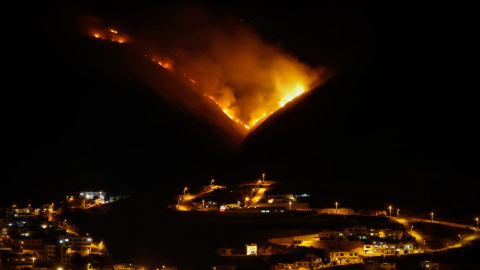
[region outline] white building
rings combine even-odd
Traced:
[[[395,243],[381,242],[373,242],[373,244],[366,244],[363,246],[364,252],[363,256],[367,256],[400,255],[418,253],[418,249],[415,249],[414,243],[408,242]]]
[[[252,243],[250,244],[246,244],[246,255],[257,255],[257,245],[256,243]]]

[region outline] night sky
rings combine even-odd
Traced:
[[[208,1],[191,2],[105,1],[88,1],[59,3],[23,2],[9,12],[3,37],[5,66],[1,103],[2,156],[0,204],[40,202],[54,197],[63,198],[65,192],[81,189],[121,192],[145,192],[149,190],[171,190],[216,179],[227,182],[254,180],[264,172],[276,180],[301,182],[314,193],[330,183],[353,183],[355,188],[383,183],[410,193],[406,184],[421,183],[422,189],[414,188],[417,196],[426,196],[432,203],[442,202],[447,206],[468,203],[478,210],[474,186],[478,192],[479,115],[476,83],[471,83],[476,65],[472,52],[474,34],[467,7],[459,7],[389,1],[355,2],[321,1],[313,5],[299,2],[259,4],[226,1],[220,4]],[[244,140],[215,126],[185,109],[179,109],[153,93],[150,84],[129,73],[133,69],[119,67],[132,64],[135,51],[97,43],[79,34],[73,19],[76,14],[91,14],[123,29],[134,37],[167,30],[171,16],[183,7],[192,5],[203,8],[218,16],[230,16],[252,26],[263,40],[282,47],[285,51],[311,66],[323,65],[338,71],[336,76],[264,123]],[[116,54],[126,55],[121,59],[113,59]],[[161,87],[175,87],[175,81]]]

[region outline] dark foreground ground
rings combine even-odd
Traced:
[[[138,264],[153,268],[163,265],[174,265],[182,269],[208,269],[208,265],[221,264],[236,264],[242,269],[268,269],[269,265],[287,258],[300,259],[310,252],[316,254],[321,251],[308,248],[287,248],[280,251],[284,256],[279,255],[251,257],[237,256],[226,258],[217,255],[217,250],[227,247],[239,250],[244,249],[247,243],[265,243],[268,238],[281,237],[306,234],[312,234],[324,229],[344,228],[359,224],[375,228],[383,228],[391,224],[387,218],[359,216],[338,216],[322,215],[312,218],[296,215],[277,218],[226,217],[217,212],[171,212],[159,206],[154,197],[140,199],[132,198],[107,205],[100,209],[93,208],[85,212],[66,213],[65,217],[84,231],[90,233],[95,239],[104,241],[113,260]],[[478,242],[477,245],[433,254],[422,254],[397,258],[399,269],[416,269],[420,258],[431,258],[453,268],[441,268],[445,269],[475,269],[457,267],[468,267],[479,262],[475,252],[478,252]],[[344,268],[348,269],[363,269],[361,268]]]

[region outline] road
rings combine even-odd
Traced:
[[[392,220],[396,221],[403,224],[405,228],[410,234],[416,238],[417,243],[421,249],[425,250],[434,251],[439,251],[448,249],[453,248],[457,248],[470,242],[475,239],[475,234],[473,233],[467,235],[457,241],[446,247],[439,249],[431,250],[425,242],[423,238],[415,229],[415,227],[412,228],[412,223],[417,222],[432,223],[432,221],[427,219],[407,218],[393,218],[392,216]],[[435,223],[453,227],[465,228],[469,228],[475,231],[475,227],[464,224],[454,223],[450,222],[436,221],[434,219],[433,223]]]
[[[248,201],[248,206],[255,206],[258,201],[263,197],[265,192],[268,189],[266,188],[260,188],[252,199]]]
[[[192,200],[193,200],[198,197],[202,197],[203,195],[211,192],[216,189],[221,188],[227,188],[224,186],[214,185],[210,185],[202,191],[198,193],[193,195],[188,193],[184,196],[183,194],[178,196],[178,199],[180,199],[180,203],[176,209],[176,210],[181,211],[189,211],[191,210],[191,206]]]
[[[402,218],[394,218],[392,217],[391,219],[403,224],[406,231],[410,233],[413,237],[415,237],[417,243],[422,250],[429,250],[428,246],[426,245],[425,241],[421,235],[415,229],[415,227],[412,228],[411,222],[412,223],[414,222],[410,219]]]

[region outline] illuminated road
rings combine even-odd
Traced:
[[[194,199],[198,197],[201,197],[205,194],[209,193],[216,189],[221,188],[227,188],[224,186],[215,185],[211,185],[203,191],[193,195],[189,194],[184,195],[186,196],[180,195],[179,194],[180,203],[176,209],[179,211],[191,211],[191,204]]]
[[[415,237],[417,242],[421,249],[425,250],[434,251],[439,251],[448,249],[453,248],[458,248],[474,240],[476,235],[473,233],[467,235],[463,237],[457,241],[443,248],[434,250],[430,249],[425,243],[423,238],[415,229],[415,227],[411,227],[411,223],[416,222],[432,223],[432,221],[427,219],[405,218],[391,218],[398,222],[403,224],[407,232],[408,232],[414,237]],[[435,221],[434,219],[433,223],[441,224],[446,226],[464,228],[469,228],[475,231],[475,227],[464,224],[455,223],[449,222]]]
[[[248,201],[248,206],[255,206],[257,202],[258,201],[262,198],[264,194],[267,189],[268,188],[260,188],[257,192],[255,196],[252,199]]]
[[[404,218],[391,218],[398,222],[403,224],[406,231],[415,238],[417,243],[422,250],[429,250],[428,246],[426,245],[425,241],[421,235],[415,230],[415,227],[412,228],[412,224],[411,226],[412,221]]]

